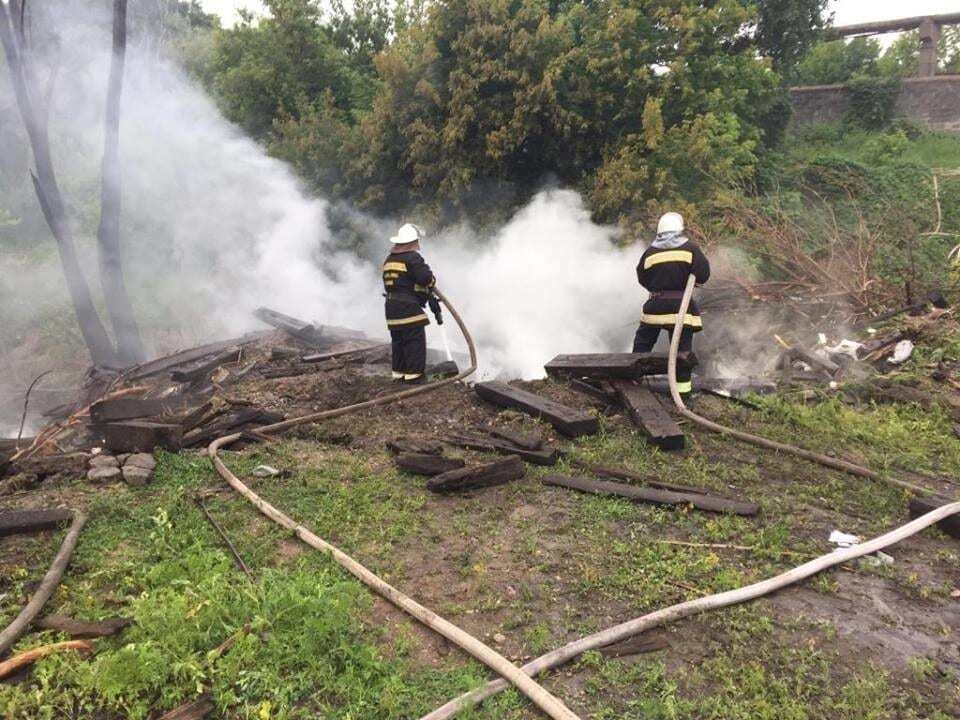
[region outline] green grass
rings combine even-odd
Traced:
[[[790,144],[790,151],[799,157],[810,157],[826,151],[850,161],[869,164],[871,160],[871,142],[884,133],[842,128],[838,126],[819,126],[801,130]],[[927,132],[906,141],[903,152],[898,158],[900,162],[921,164],[928,167],[945,169],[960,168],[960,137],[943,133],[931,133]]]

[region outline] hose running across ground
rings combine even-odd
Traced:
[[[676,604],[579,639],[525,664],[521,669],[532,676],[567,663],[585,652],[603,647],[677,620],[705,612],[749,601],[783,588],[837,565],[877,551],[901,541],[946,518],[960,512],[960,502],[954,502],[943,506],[881,536],[846,549],[839,549],[771,578],[737,589]],[[788,453],[862,477],[884,481],[897,487],[921,493],[929,492],[924,488],[882,476],[861,466],[729,428],[697,415],[685,407],[677,387],[676,368],[680,335],[696,279],[691,275],[688,280],[671,339],[668,367],[668,378],[673,401],[683,416],[712,431],[722,433],[764,448]],[[509,687],[503,680],[494,680],[483,687],[460,696],[425,716],[420,720],[448,720],[460,712],[477,704]]]
[[[556,720],[580,720],[560,700],[551,694],[499,653],[390,585],[364,566],[286,515],[260,497],[242,482],[224,463],[218,455],[219,449],[238,440],[242,433],[236,433],[213,440],[208,450],[216,471],[239,493],[248,499],[265,515],[278,524],[294,532],[299,538],[312,547],[328,553],[336,562],[373,590],[486,665],[513,684],[548,715]],[[274,433],[307,423],[311,423],[418,396],[466,378],[476,370],[477,358],[474,342],[461,317],[438,289],[436,293],[457,323],[468,345],[471,366],[454,377],[355,404],[287,420],[259,428],[260,433]]]

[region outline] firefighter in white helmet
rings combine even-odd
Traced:
[[[685,236],[683,218],[678,212],[667,212],[660,218],[655,239],[643,254],[637,267],[637,275],[640,285],[649,292],[649,298],[643,307],[641,322],[634,339],[633,353],[649,353],[653,348],[662,329],[672,336],[687,280],[690,274],[695,275],[698,286],[706,283],[710,275],[710,264],[700,248]],[[683,320],[678,356],[682,360],[691,360],[693,335],[702,329],[702,322],[697,304],[692,301]],[[692,391],[691,362],[680,362],[677,371],[678,384],[681,395],[688,399]]]
[[[382,267],[382,275],[385,293],[385,312],[387,325],[391,335],[393,379],[398,382],[422,384],[425,380],[426,350],[425,326],[430,323],[424,307],[429,303],[438,323],[443,324],[439,303],[432,292],[437,280],[419,252],[423,233],[415,224],[403,224],[394,237],[390,238],[392,248]]]

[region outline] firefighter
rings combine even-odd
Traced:
[[[392,342],[392,376],[394,381],[418,384],[425,382],[426,350],[425,326],[430,323],[424,308],[428,303],[439,324],[443,324],[439,303],[432,291],[436,281],[432,272],[419,253],[423,233],[417,226],[409,223],[402,226],[390,241],[394,247],[381,268],[385,292],[385,315]]]
[[[685,237],[683,217],[677,212],[668,212],[660,218],[655,239],[643,254],[637,267],[638,283],[649,292],[649,298],[643,307],[640,325],[635,334],[633,353],[649,353],[653,348],[662,329],[672,336],[687,280],[690,274],[695,275],[697,286],[706,283],[710,275],[709,262],[698,246]],[[692,391],[691,365],[696,364],[692,354],[693,333],[702,330],[702,321],[696,303],[691,301],[683,322],[678,352],[679,361],[677,368],[678,389],[684,399],[689,401]]]

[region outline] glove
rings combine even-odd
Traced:
[[[429,307],[436,319],[438,325],[442,325],[443,323],[440,300],[435,295],[431,295],[428,300]]]

